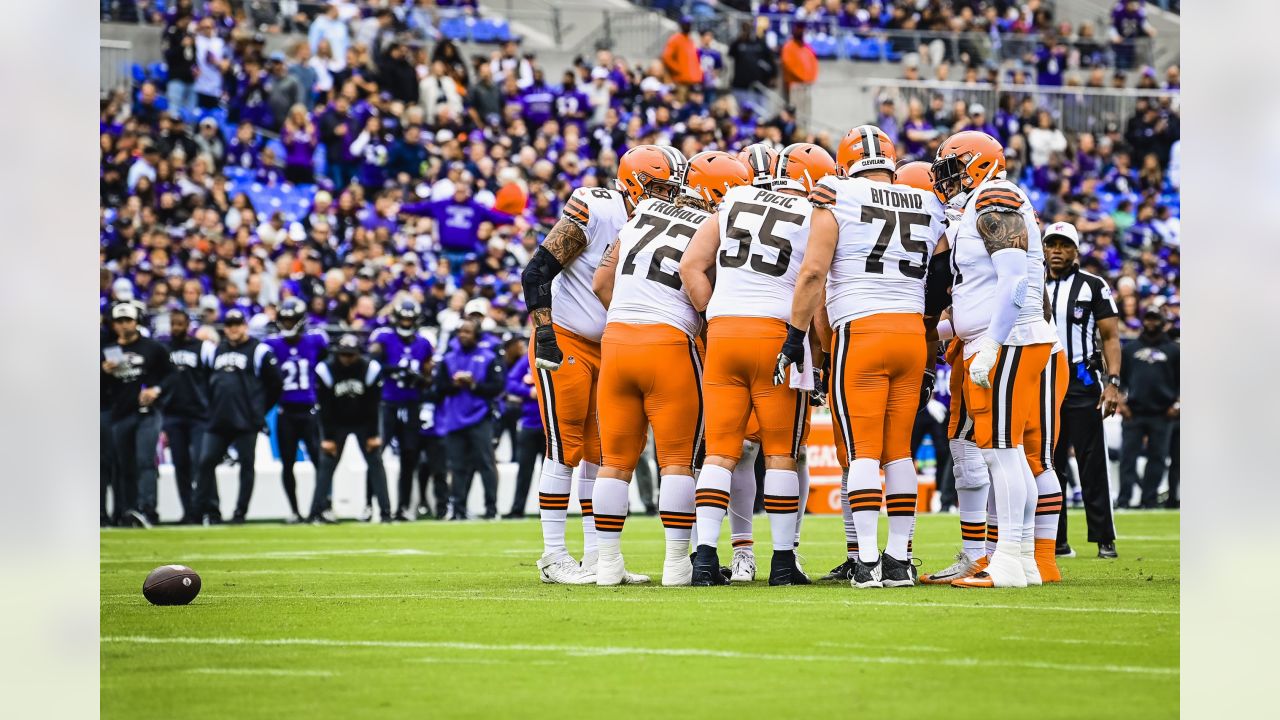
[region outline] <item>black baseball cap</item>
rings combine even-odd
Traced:
[[[227,311],[223,319],[223,324],[225,325],[242,324],[248,322],[244,312],[237,308],[232,308]]]
[[[336,352],[339,354],[360,354],[360,340],[353,334],[348,333],[343,335],[338,342]]]

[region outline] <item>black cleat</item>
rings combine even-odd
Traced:
[[[1072,547],[1067,543],[1060,544],[1057,544],[1055,548],[1055,557],[1063,557],[1072,558],[1076,557],[1076,553]]]
[[[699,545],[693,557],[692,586],[703,586],[726,585],[730,583],[723,572],[718,560],[718,555],[715,547]]]
[[[913,577],[911,563],[907,561],[900,561],[885,553],[881,553],[881,583],[883,587],[910,587],[916,584]]]
[[[230,524],[236,525],[240,525],[245,524],[246,520],[246,515],[236,512],[230,521]]]
[[[854,566],[853,575],[850,581],[851,586],[857,588],[883,588],[882,577],[882,562],[880,558],[874,563],[865,563],[857,559]]]
[[[794,550],[774,550],[772,555],[769,582],[770,586],[797,585],[808,585],[813,583],[797,566]]]
[[[1109,542],[1107,543],[1098,543],[1098,558],[1105,559],[1115,559],[1119,557],[1114,542]]]
[[[846,559],[845,562],[835,567],[827,574],[821,578],[821,581],[828,582],[847,582],[852,578],[855,559]]]

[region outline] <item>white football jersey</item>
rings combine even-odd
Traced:
[[[1033,208],[1023,191],[1015,184],[1006,180],[993,180],[982,184],[967,200],[952,247],[952,269],[955,277],[952,292],[953,326],[957,335],[965,342],[965,356],[969,357],[976,352],[975,342],[986,332],[994,309],[997,279],[994,265],[977,228],[978,211],[991,207],[996,211],[1016,212],[1026,224],[1028,237],[1027,262],[1027,284],[1016,320],[1004,345],[1019,346],[1055,342],[1058,334],[1045,319],[1043,306],[1044,258],[1039,223]]]
[[[596,342],[600,342],[606,323],[606,311],[592,290],[593,277],[606,249],[617,237],[619,231],[628,220],[625,202],[621,193],[603,188],[584,188],[574,190],[564,209],[564,217],[582,227],[586,235],[587,245],[582,254],[566,265],[552,282],[552,319],[554,323],[574,333]]]
[[[810,198],[817,206],[831,208],[838,225],[838,237],[826,285],[827,310],[833,327],[864,317],[881,313],[923,313],[925,281],[929,260],[945,231],[944,208],[933,194],[907,186],[873,182],[867,179],[829,176],[819,181]]]
[[[808,241],[813,206],[806,197],[739,185],[727,192],[718,210],[720,243],[717,254],[715,286],[707,311],[708,319],[722,316],[767,317],[789,322],[794,291]]]
[[[681,330],[692,338],[701,334],[702,320],[684,292],[679,273],[679,264],[692,236],[710,214],[691,207],[677,207],[668,202],[650,198],[640,201],[631,220],[618,232],[619,247],[612,300],[607,315],[608,321],[641,324],[665,323]]]

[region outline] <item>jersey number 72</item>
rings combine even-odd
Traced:
[[[632,248],[626,257],[621,269],[621,274],[632,274],[636,273],[637,255],[654,240],[665,232],[671,238],[685,238],[686,245],[695,232],[695,228],[654,215],[641,214],[636,223],[636,230],[645,227],[650,228]],[[658,282],[675,290],[681,290],[682,284],[678,274],[664,272],[662,268],[662,260],[671,259],[678,265],[683,255],[683,250],[669,245],[655,249],[646,276],[647,280]]]

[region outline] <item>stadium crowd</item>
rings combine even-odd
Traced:
[[[376,7],[338,1],[289,16],[280,28],[300,32],[286,53],[269,52],[244,3],[176,1],[168,3],[104,3],[104,13],[135,7],[142,17],[163,22],[164,67],[104,96],[100,106],[103,524],[142,525],[155,522],[156,442],[164,442],[180,471],[186,522],[220,521],[215,498],[200,497],[199,482],[233,446],[248,477],[236,517],[242,519],[252,487],[252,442],[260,423],[233,423],[215,444],[199,438],[226,394],[253,387],[252,407],[268,410],[298,372],[316,385],[316,363],[265,368],[250,346],[271,335],[327,331],[330,369],[352,355],[384,366],[369,392],[383,398],[379,432],[353,427],[370,460],[392,446],[403,467],[394,503],[370,481],[384,518],[465,516],[466,491],[480,473],[489,517],[496,516],[492,449],[499,434],[510,433],[521,466],[513,516],[520,516],[543,439],[525,356],[526,318],[520,271],[558,217],[573,188],[611,185],[619,155],[636,144],[671,145],[689,157],[702,150],[809,141],[833,149],[838,138],[801,127],[789,106],[769,116],[734,79],[740,46],[723,55],[710,36],[689,33],[698,53],[698,82],[678,84],[660,59],[629,60],[602,49],[554,77],[514,40],[470,58],[447,36],[425,44],[412,29],[419,4],[392,1]],[[1042,220],[1073,222],[1080,232],[1081,266],[1108,279],[1118,300],[1123,338],[1137,337],[1150,310],[1176,333],[1179,306],[1178,111],[1175,103],[1140,103],[1132,118],[1101,133],[1064,133],[1034,98],[1006,97],[993,109],[937,96],[927,104],[883,96],[867,116],[895,138],[907,159],[931,159],[940,141],[959,129],[983,129],[1006,145],[1011,177],[1040,192]],[[228,346],[245,357],[253,385],[212,385],[189,396],[157,398],[156,381],[184,370],[175,353],[194,352],[187,370],[211,366]],[[809,3],[771,7],[772,12],[833,10],[857,19],[878,3]],[[150,338],[170,353],[169,363],[154,347],[122,356],[140,366],[124,373],[116,350]],[[332,520],[330,509],[319,496],[307,513],[293,497],[293,520]],[[489,376],[457,381],[452,370],[476,353]],[[980,25],[995,7],[939,16]],[[1031,0],[1017,14],[1047,28],[1038,3]],[[303,318],[282,323],[281,310],[295,298]],[[199,340],[222,340],[218,353],[202,359]],[[403,354],[371,336],[407,338]],[[1011,13],[991,21],[1012,32],[1022,29]],[[775,59],[760,81],[775,85],[782,70]],[[324,390],[305,401],[324,416]],[[896,18],[911,3],[889,3],[883,11]],[[1179,87],[1176,66],[1164,73],[1166,87]],[[1001,72],[1036,72],[1035,66],[1017,63]],[[1152,87],[1156,74],[1146,71],[1136,86]],[[309,458],[332,452],[306,444]],[[421,335],[426,351],[408,349]]]

